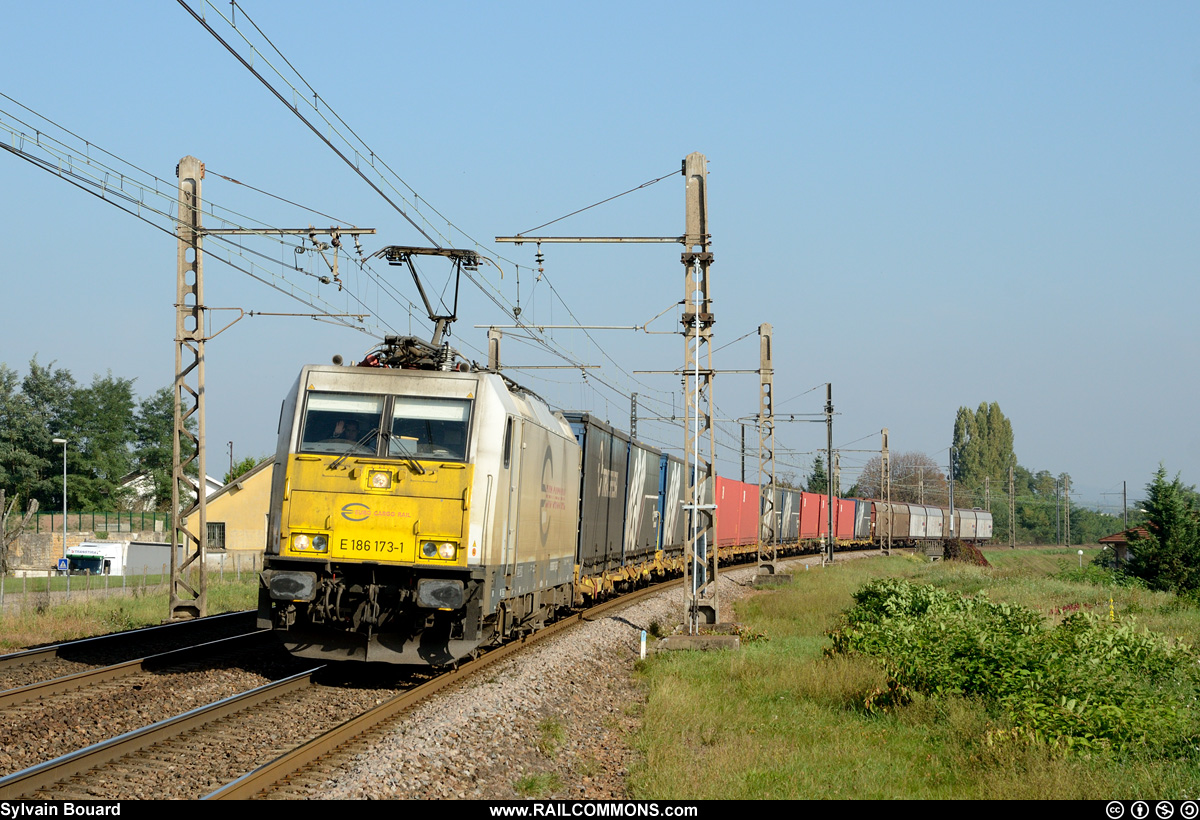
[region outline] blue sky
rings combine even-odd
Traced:
[[[1200,197],[1200,7],[1193,3],[707,3],[503,4],[281,3],[246,0],[246,11],[322,96],[415,191],[498,257],[506,275],[480,271],[495,292],[515,305],[520,264],[522,319],[547,324],[586,323],[639,325],[683,298],[679,246],[547,246],[544,281],[534,283],[534,248],[491,243],[673,171],[692,150],[708,156],[716,333],[717,359],[719,369],[754,369],[759,323],[775,325],[777,412],[818,413],[826,380],[834,383],[835,447],[874,448],[885,425],[894,451],[921,450],[944,462],[957,407],[996,401],[1013,423],[1018,460],[1029,468],[1071,473],[1080,502],[1115,508],[1123,479],[1135,499],[1159,462],[1200,483],[1200,435],[1195,428]],[[165,181],[186,153],[206,161],[205,200],[280,227],[329,222],[220,179],[227,176],[379,232],[364,248],[425,241],[272,96],[176,3],[98,4],[7,4],[0,91]],[[110,370],[148,393],[173,379],[175,246],[170,237],[8,154],[0,155],[0,219],[6,230],[0,322],[0,360],[23,372],[32,355],[70,369],[81,382]],[[308,319],[245,318],[208,345],[209,463],[272,451],[280,400],[302,364],[365,353],[371,336]],[[585,381],[576,371],[532,371],[515,376],[559,406],[591,409],[626,427],[630,390],[648,400],[643,416],[681,408],[677,379],[632,371],[675,369],[684,355],[679,336],[555,330],[554,343],[581,362],[604,366]],[[683,230],[683,180],[673,177],[547,228],[545,234],[677,235]],[[212,259],[205,268],[207,303],[272,313],[310,310]],[[464,288],[454,340],[470,357],[487,348],[479,324],[512,322],[469,283]],[[407,306],[360,277],[351,287],[373,310],[369,324],[408,333]],[[755,377],[718,377],[714,393],[721,417],[745,417],[758,409]],[[780,445],[803,453],[825,446],[822,425],[780,425]],[[549,364],[554,360],[514,339],[504,349],[511,364]],[[679,428],[649,421],[638,428],[650,441],[680,447]],[[736,477],[736,427],[725,424],[719,470]],[[410,280],[378,264],[403,298],[418,300]],[[328,304],[358,311],[344,293],[323,289]],[[445,272],[431,267],[427,287],[440,291]],[[783,457],[803,473],[811,455]],[[845,454],[846,474],[868,454]],[[671,312],[654,327],[674,329]],[[261,250],[286,258],[278,243]]]

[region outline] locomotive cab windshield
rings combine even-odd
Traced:
[[[300,441],[299,452],[317,454],[342,454],[441,461],[464,461],[466,457],[471,401],[466,399],[370,395],[313,391],[308,395]]]

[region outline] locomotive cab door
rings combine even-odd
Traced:
[[[513,575],[518,559],[519,490],[524,448],[524,421],[509,415],[506,423],[504,444],[502,458],[501,486],[507,487],[506,517],[501,556],[502,571],[505,589],[501,595],[505,597],[513,593]]]

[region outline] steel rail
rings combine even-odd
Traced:
[[[6,800],[26,797],[66,779],[83,774],[91,769],[246,709],[312,685],[312,676],[324,666],[320,666],[298,674],[181,714],[26,769],[0,779],[0,799]]]
[[[155,637],[162,634],[184,632],[211,626],[215,621],[247,618],[254,614],[255,609],[212,616],[207,618],[148,627],[21,651],[0,656],[0,669],[31,664],[58,657],[63,657],[64,652],[82,649],[102,648],[107,642],[118,646],[121,642],[137,638]]]
[[[32,700],[40,699],[96,685],[107,681],[184,663],[220,652],[232,653],[246,650],[236,645],[244,642],[250,649],[257,643],[265,643],[272,640],[269,630],[261,630],[241,635],[224,638],[99,668],[80,672],[7,690],[0,692],[0,708],[5,708]]]

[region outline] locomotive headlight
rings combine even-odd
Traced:
[[[458,550],[458,544],[454,542],[423,541],[421,544],[421,551],[424,557],[432,559],[436,558],[444,560],[451,560],[455,558]]]
[[[392,485],[392,473],[385,471],[373,471],[369,473],[369,486],[374,489],[389,489]]]
[[[328,548],[328,537],[322,534],[320,535],[296,534],[292,538],[291,542],[293,550],[300,551],[327,552]]]

